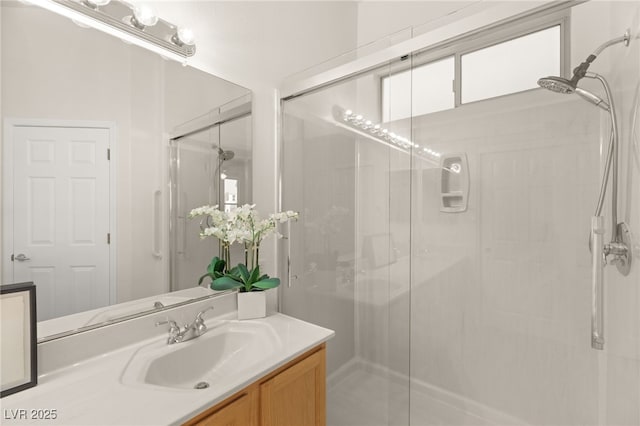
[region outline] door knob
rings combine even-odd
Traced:
[[[26,261],[31,259],[27,257],[27,256],[21,253],[14,257],[14,259],[21,262]]]

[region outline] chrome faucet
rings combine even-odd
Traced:
[[[156,326],[165,324],[169,324],[169,336],[167,340],[167,344],[173,344],[187,341],[198,337],[206,332],[207,328],[204,322],[204,313],[215,308],[215,307],[211,306],[199,312],[193,322],[184,326],[182,329],[175,321],[168,319],[164,321],[157,322]]]

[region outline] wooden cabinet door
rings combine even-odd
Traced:
[[[240,394],[233,397],[234,399],[221,407],[217,406],[189,421],[184,425],[203,426],[257,426],[257,394],[258,390],[256,386],[251,386]]]
[[[295,364],[268,380],[260,384],[260,426],[325,426],[326,420],[325,349],[323,348]]]

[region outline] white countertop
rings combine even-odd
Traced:
[[[40,376],[36,387],[6,397],[1,400],[0,424],[5,425],[55,424],[66,425],[159,425],[180,424],[271,372],[312,348],[330,339],[335,333],[330,330],[281,314],[277,313],[255,321],[269,325],[279,340],[276,351],[263,359],[253,367],[234,374],[222,385],[211,384],[210,388],[198,390],[175,389],[146,385],[131,385],[123,383],[122,376],[134,354],[141,348],[150,345],[156,345],[159,337],[151,338]],[[207,326],[214,326],[222,321],[231,321],[232,314],[206,320]],[[37,418],[46,414],[49,409],[49,419]],[[55,419],[52,419],[52,410],[55,410]],[[255,354],[258,358],[264,354]]]

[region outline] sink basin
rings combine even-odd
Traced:
[[[160,342],[155,342],[138,349],[125,368],[122,378],[124,384],[157,386],[176,389],[202,389],[220,384],[224,379],[254,367],[275,351],[281,346],[279,338],[269,325],[255,321],[243,321],[227,320],[219,324],[210,326],[206,333],[199,337],[186,342],[168,345],[165,339]]]

